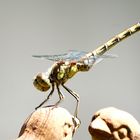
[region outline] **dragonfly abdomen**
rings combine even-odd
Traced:
[[[113,38],[100,47],[96,49],[96,54],[98,55],[102,55],[103,54],[114,46],[121,41],[133,34],[139,31],[140,31],[140,23],[137,24],[124,31]]]
[[[79,71],[83,72],[86,71],[84,72],[89,71],[89,70],[91,67],[93,65],[88,62],[85,62],[88,64],[85,64],[84,60],[83,62],[79,63],[77,63],[78,72]],[[86,61],[88,61],[87,59]]]
[[[95,50],[87,54],[86,57],[89,57],[93,55],[94,56],[98,55],[99,56],[103,55],[103,54],[109,50],[117,44],[128,37],[137,32],[140,31],[140,23],[137,23],[137,24],[131,27],[117,35],[104,44],[99,47]]]

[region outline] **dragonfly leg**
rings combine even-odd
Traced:
[[[75,117],[78,118],[77,116],[78,112],[79,104],[79,95],[67,87],[63,84],[61,85],[75,98],[77,102],[76,107],[74,114]]]
[[[76,107],[74,114],[73,122],[75,126],[75,128],[80,126],[81,122],[77,115],[78,114],[79,102],[79,95],[67,87],[63,84],[61,85],[75,98],[77,102]],[[79,124],[77,126],[77,122],[75,121],[75,117],[79,120]],[[75,131],[74,129],[73,133],[73,135]]]
[[[36,110],[37,109],[47,102],[52,94],[53,94],[54,90],[54,84],[52,84],[52,90],[51,91],[45,100],[34,109]]]
[[[56,103],[55,105],[57,106],[64,98],[64,96],[62,92],[60,90],[58,85],[56,85],[57,91],[58,91],[59,99]]]

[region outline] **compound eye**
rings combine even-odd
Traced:
[[[37,80],[42,86],[46,86],[46,84],[47,84],[45,80],[48,78],[46,77],[45,76],[43,73],[39,73],[36,78]]]
[[[48,77],[45,77],[47,76],[43,73],[39,73],[34,80],[34,82],[33,83],[36,88],[41,91],[47,91],[50,87],[50,79],[49,81]]]

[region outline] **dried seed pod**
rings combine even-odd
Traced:
[[[133,116],[126,112],[115,108],[113,107],[109,107],[100,110],[95,113],[89,126],[89,131],[92,137],[92,139],[97,140],[140,140],[140,126],[136,119]]]
[[[78,127],[80,123],[78,120],[79,119],[74,118],[66,109],[59,107],[55,107],[54,106],[50,107],[40,108],[38,109],[30,115],[23,125],[19,134],[19,138],[17,140],[56,140],[71,140],[75,131]],[[74,121],[76,122],[73,122]]]

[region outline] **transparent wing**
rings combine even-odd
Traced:
[[[61,54],[56,55],[58,54],[54,55],[33,55],[33,57],[45,59],[53,61],[65,61],[78,60],[86,54],[87,54],[87,52],[74,50],[71,50],[65,53]]]
[[[95,65],[97,64],[103,60],[105,59],[103,58],[117,58],[118,56],[117,55],[109,54],[105,54],[103,55],[99,55],[87,57],[86,59],[86,56],[83,60],[85,64],[90,66]]]
[[[83,51],[71,50],[67,52],[62,54],[50,55],[33,55],[33,57],[45,59],[53,61],[81,61],[81,58],[84,57],[84,59],[82,59],[83,62],[83,60],[88,62],[90,66],[91,63],[92,64],[96,64],[103,60],[105,58],[114,58],[118,57],[117,55],[107,54],[96,56],[92,56],[92,55],[88,57],[86,57],[86,55],[88,52]]]

